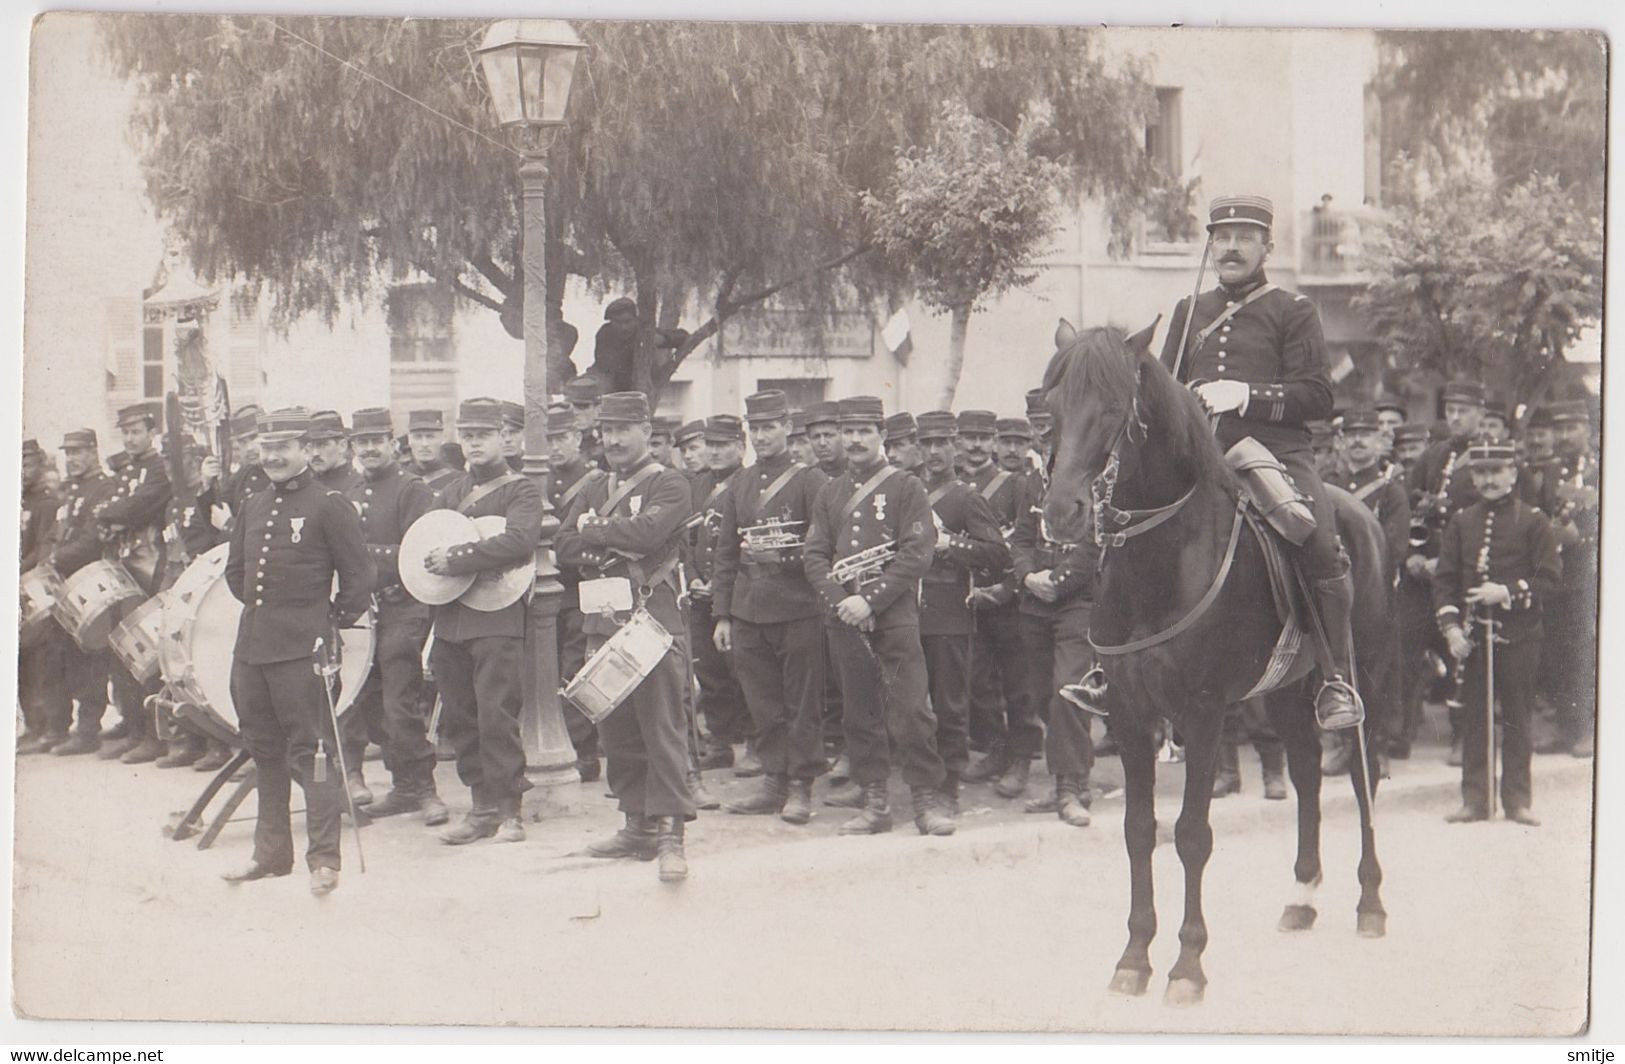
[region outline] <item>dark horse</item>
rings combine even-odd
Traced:
[[[1243,699],[1261,678],[1281,631],[1263,551],[1256,537],[1238,522],[1240,486],[1223,461],[1203,406],[1146,351],[1150,330],[1131,341],[1115,328],[1077,332],[1063,320],[1043,386],[1056,425],[1052,479],[1044,516],[1060,538],[1079,540],[1101,511],[1123,511],[1113,528],[1128,535],[1108,540],[1090,631],[1106,674],[1105,709],[1121,753],[1126,793],[1125,840],[1131,866],[1130,937],[1110,985],[1116,993],[1143,994],[1151,976],[1148,948],[1156,930],[1153,889],[1155,731],[1160,717],[1171,721],[1184,739],[1187,777],[1174,842],[1186,875],[1181,947],[1165,996],[1172,1005],[1200,1002],[1206,983],[1200,960],[1208,939],[1202,908],[1202,876],[1213,846],[1209,812],[1221,726],[1227,708]],[[1306,930],[1314,923],[1313,890],[1320,880],[1320,746],[1306,679],[1313,657],[1305,652],[1267,700],[1270,717],[1285,746],[1299,804],[1294,896],[1282,916],[1281,930]],[[1353,564],[1355,591],[1354,637],[1361,689],[1378,688],[1364,663],[1379,661],[1389,600],[1381,527],[1362,503],[1332,487],[1341,535]],[[1357,927],[1362,936],[1381,936],[1386,925],[1368,800],[1375,756],[1351,758],[1363,836]],[[1381,699],[1367,702],[1373,721],[1383,708]]]

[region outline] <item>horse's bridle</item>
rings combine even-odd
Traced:
[[[1140,412],[1139,399],[1140,370],[1136,367],[1134,399],[1129,413],[1115,434],[1103,469],[1091,482],[1089,490],[1092,513],[1090,537],[1100,549],[1098,568],[1104,570],[1108,547],[1122,547],[1129,539],[1149,531],[1173,517],[1195,493],[1195,483],[1179,498],[1167,506],[1138,510],[1117,508],[1111,504],[1121,463],[1121,450],[1126,442],[1133,442],[1133,428],[1138,425],[1143,443],[1148,437],[1148,427]],[[1116,527],[1115,531],[1107,531],[1108,523]]]

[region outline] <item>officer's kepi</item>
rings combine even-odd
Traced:
[[[1273,203],[1267,197],[1254,195],[1226,195],[1217,197],[1210,203],[1207,229],[1211,234],[1217,226],[1229,224],[1253,225],[1268,231],[1273,225]]]

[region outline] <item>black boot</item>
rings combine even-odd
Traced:
[[[1030,775],[1031,761],[1026,754],[1017,754],[1010,758],[1006,768],[994,787],[995,793],[1006,799],[1018,798],[1025,793]]]
[[[832,788],[823,801],[826,806],[838,808],[862,809],[864,800],[863,788],[854,781],[849,780],[838,787]]]
[[[857,816],[842,824],[838,830],[838,834],[849,835],[879,834],[891,831],[893,826],[888,803],[887,784],[883,781],[862,785],[863,804]]]
[[[952,817],[956,819],[961,815],[960,796],[960,780],[957,772],[949,771],[946,775],[938,791],[940,802],[945,811]]]
[[[663,882],[678,882],[687,879],[688,871],[684,849],[684,818],[680,816],[665,816],[655,818],[658,862],[658,878]]]
[[[921,835],[948,836],[953,834],[956,827],[955,820],[937,805],[937,792],[933,788],[924,787],[912,789],[912,801],[915,821],[917,829]]]
[[[991,746],[987,754],[970,765],[963,774],[963,779],[967,782],[979,783],[998,778],[1007,770],[1008,763],[1003,743],[996,743]]]
[[[1238,793],[1241,789],[1239,773],[1239,752],[1237,744],[1227,735],[1220,735],[1218,765],[1213,784],[1213,797],[1217,798],[1224,797]]]
[[[652,860],[656,854],[656,835],[654,821],[651,817],[627,813],[625,817],[625,825],[613,836],[606,840],[590,844],[586,851],[589,856],[606,859],[623,858],[634,858],[640,860]]]
[[[1287,790],[1284,774],[1284,749],[1280,741],[1270,741],[1258,744],[1258,750],[1262,766],[1264,796],[1266,800],[1286,800]]]
[[[1355,675],[1351,666],[1351,613],[1353,602],[1352,578],[1346,571],[1342,576],[1314,581],[1313,585],[1316,608],[1328,645],[1331,660],[1321,662],[1323,682],[1315,701],[1317,719],[1322,729],[1332,731],[1355,727],[1365,719],[1363,703],[1354,687]]]
[[[761,785],[753,793],[738,801],[727,803],[726,810],[730,813],[745,815],[760,815],[777,814],[783,810],[788,794],[788,781],[785,775],[773,773],[763,776]]]
[[[789,780],[787,796],[779,817],[787,823],[802,825],[809,823],[812,816],[811,791],[812,781],[808,779]]]
[[[502,822],[496,807],[473,808],[460,822],[440,833],[438,837],[442,843],[449,845],[466,845],[496,834]]]

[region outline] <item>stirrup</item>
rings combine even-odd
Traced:
[[[1091,714],[1102,717],[1110,716],[1108,711],[1101,706],[1108,687],[1108,682],[1104,669],[1097,663],[1084,675],[1078,683],[1061,685],[1058,692],[1061,697],[1079,709]]]
[[[1338,731],[1356,727],[1365,720],[1365,709],[1360,695],[1353,686],[1339,676],[1334,676],[1323,683],[1315,698],[1315,709],[1318,725],[1325,731]],[[1348,701],[1330,713],[1324,708],[1329,692],[1346,692]]]

